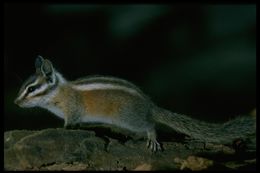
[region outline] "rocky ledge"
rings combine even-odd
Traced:
[[[159,152],[153,153],[146,148],[146,142],[144,138],[136,139],[125,137],[118,138],[106,136],[99,136],[96,132],[87,130],[67,130],[59,128],[57,129],[46,129],[38,131],[18,130],[8,131],[4,133],[4,169],[7,170],[93,170],[256,170],[256,155],[255,151],[238,151],[232,147],[228,146],[201,143],[193,141],[162,141],[164,150]]]

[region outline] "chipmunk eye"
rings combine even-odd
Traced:
[[[29,93],[34,91],[36,89],[34,88],[36,87],[32,86],[28,88],[28,91]]]
[[[34,86],[30,86],[28,89],[29,94],[30,93],[36,90],[36,89],[40,87],[40,85],[36,85]]]

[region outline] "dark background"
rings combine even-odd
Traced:
[[[195,118],[215,122],[221,122],[242,114],[247,114],[255,108],[256,104],[256,6],[252,4],[228,5],[195,5],[183,4],[161,5],[143,4],[115,5],[76,4],[15,4],[9,3],[4,5],[4,70],[5,74],[4,93],[5,130],[18,129],[40,129],[50,127],[62,127],[64,122],[47,111],[38,108],[28,109],[19,108],[13,102],[20,87],[25,79],[34,72],[34,60],[38,54],[50,59],[54,65],[67,79],[72,80],[86,75],[95,74],[112,75],[126,79],[136,84],[159,105],[174,112],[190,115]]]

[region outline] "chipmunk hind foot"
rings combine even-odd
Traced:
[[[155,131],[154,129],[152,130],[147,131],[148,138],[147,143],[147,148],[149,148],[152,152],[161,151],[162,151],[161,145],[157,140],[157,136]]]

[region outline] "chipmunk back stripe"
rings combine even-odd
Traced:
[[[117,85],[105,83],[90,83],[92,84],[78,85],[73,85],[72,87],[75,89],[83,91],[98,90],[103,90],[107,89],[112,90],[121,90],[136,96],[138,96],[142,98],[144,98],[143,94],[138,92],[137,90],[131,88],[127,88],[127,87],[121,85]]]
[[[72,82],[76,85],[80,85],[96,83],[107,83],[111,84],[111,83],[124,86],[138,90],[140,92],[142,92],[138,87],[131,83],[125,80],[116,78],[115,77],[99,76],[95,75],[94,77],[90,76],[90,77],[81,78],[74,82]]]
[[[90,76],[82,78],[79,79],[71,83],[74,84],[72,85],[79,86],[79,88],[83,88],[80,90],[84,90],[84,86],[89,85],[95,84],[99,84],[99,90],[100,89],[102,88],[105,89],[121,89],[127,92],[127,91],[131,90],[130,93],[135,94],[133,93],[138,93],[137,95],[142,97],[143,98],[149,99],[138,87],[131,83],[125,80],[114,77],[106,76],[102,76],[97,75],[93,76]],[[100,88],[100,84],[101,86],[103,84],[107,86],[108,87],[102,87]],[[115,87],[109,87],[110,86],[114,85],[113,86]]]

